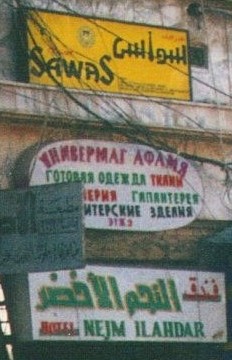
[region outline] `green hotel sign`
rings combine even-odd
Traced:
[[[188,271],[181,271],[166,269],[96,266],[87,265],[84,269],[48,273],[28,274],[33,340],[54,341],[66,340],[81,341],[147,341],[198,342],[226,342],[227,337],[226,322],[226,307],[224,274],[212,272]]]

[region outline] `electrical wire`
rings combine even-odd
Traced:
[[[92,115],[96,117],[96,112],[86,108],[84,104],[80,102],[73,96],[69,90],[50,73],[49,75],[57,86],[59,86],[63,93],[69,96],[79,106]],[[54,36],[50,31],[47,25],[43,23],[40,26],[39,18],[39,14],[36,14],[37,18],[34,22],[40,28],[43,33],[46,27],[45,35],[46,34],[45,38],[48,39],[48,45],[51,49],[55,49],[55,53],[57,53],[57,49],[56,44],[53,44],[53,40]],[[139,142],[160,150],[164,150],[169,151],[176,153],[176,150],[167,145],[164,141],[162,144],[156,138],[156,142],[152,141],[151,140],[151,136],[149,136],[149,141],[144,141],[140,136]],[[200,157],[195,155],[195,156],[189,154],[183,153],[178,152],[178,155],[185,157],[185,158],[201,162],[207,162],[221,167],[222,165],[220,161],[213,159],[208,159]],[[132,138],[132,140],[138,139],[136,136],[138,129],[141,134],[141,128],[144,136],[144,128],[140,126],[131,134],[125,134],[125,129],[123,129],[122,133],[124,136],[127,135],[128,138]],[[133,130],[135,130],[135,122],[126,115],[124,114],[123,120],[125,121],[127,125],[132,125]],[[112,123],[103,118],[98,114],[97,118],[105,123],[112,128]],[[122,110],[118,106],[117,110],[114,105],[114,111],[118,113],[122,119]],[[29,30],[29,33],[35,46],[36,46],[36,42]],[[110,102],[110,106],[112,110],[112,102]],[[56,40],[60,41],[60,39],[56,37]],[[145,133],[150,135],[148,131]],[[223,169],[225,165],[223,162],[223,167]],[[192,121],[191,117],[189,121]],[[45,59],[42,60],[45,62]]]
[[[157,149],[169,151],[176,153],[176,149],[169,146],[163,142],[159,142],[156,137],[156,141],[155,145],[153,140],[151,143],[151,137],[149,131],[147,131],[146,127],[141,127],[141,123],[140,125],[135,127],[135,123],[127,113],[123,110],[116,104],[111,101],[108,101],[106,106],[110,106],[110,109],[117,113],[119,117],[125,121],[126,125],[130,125],[133,129],[132,139],[134,140],[135,136],[138,131],[142,132],[143,137],[145,128],[145,136],[147,136],[149,140],[148,143],[146,140],[145,144],[153,147]],[[49,75],[52,79],[54,83],[60,88],[62,92],[72,100],[81,108],[95,118],[99,120],[110,128],[115,129],[115,126],[100,115],[88,107],[82,102],[77,99],[69,90],[50,73]],[[49,46],[55,53],[59,55],[59,50],[54,44],[54,35],[50,30],[47,23],[45,27],[43,23],[42,26],[36,18],[35,22],[40,29],[40,30],[44,32]],[[204,163],[208,163],[213,164],[220,167],[224,169],[225,164],[220,161],[214,159],[210,159],[194,155],[183,153],[179,153],[177,154],[186,158]],[[154,100],[149,97],[144,96],[144,94],[138,92],[140,96],[144,97],[150,101],[173,110],[172,106],[165,102],[161,102]],[[183,115],[191,122],[193,122],[200,127],[195,120],[179,111],[177,112],[183,116]],[[33,39],[33,36],[30,32],[30,35],[33,40],[35,47],[36,45],[35,39]],[[138,140],[144,144],[144,140],[140,138]],[[217,137],[216,133],[212,133],[212,136]],[[96,89],[89,88],[95,93]],[[125,128],[122,132],[125,137]],[[59,3],[59,2],[55,0],[54,2]],[[216,87],[214,91],[217,91]],[[61,40],[56,38],[56,40]],[[42,60],[45,62],[45,59]],[[104,31],[106,30],[104,27]]]
[[[163,106],[167,108],[177,112],[181,115],[183,116],[195,125],[201,128],[202,129],[204,129],[203,126],[202,126],[189,116],[186,115],[182,112],[175,109],[173,109],[171,105],[164,102],[157,101],[146,96],[142,93],[138,91],[138,95],[142,96],[149,100],[151,102],[153,102],[159,105],[159,106]],[[218,136],[214,133],[212,133],[213,138]],[[49,37],[49,39],[51,39],[53,34],[50,34]],[[62,83],[59,83],[59,86],[63,87]],[[90,90],[94,91],[98,91],[95,89],[91,89],[90,87]],[[111,105],[112,107],[112,102],[111,102],[106,105]],[[55,43],[52,47],[56,47]],[[124,120],[126,119],[123,116]],[[57,80],[56,78],[56,82],[58,82]],[[79,55],[83,56],[82,54]],[[98,90],[101,91],[101,90],[102,89]],[[55,80],[54,78],[53,80]],[[91,115],[93,115],[92,113]],[[132,120],[131,118],[130,120]],[[128,123],[127,124],[128,126]]]

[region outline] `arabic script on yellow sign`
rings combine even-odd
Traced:
[[[30,10],[28,14],[27,24],[28,28],[29,68],[29,79],[31,83],[50,85],[60,85],[71,88],[143,96],[150,96],[175,99],[190,100],[191,96],[188,57],[188,35],[186,31],[97,19],[80,17],[48,12]]]

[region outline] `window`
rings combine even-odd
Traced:
[[[189,54],[190,64],[193,66],[195,66],[203,68],[208,68],[208,48],[205,46],[191,46],[189,49]]]
[[[11,332],[11,328],[10,323],[8,317],[8,313],[5,302],[5,298],[3,290],[1,283],[0,284],[0,337],[4,337],[3,338],[2,344],[6,344],[4,349],[0,349],[0,351],[2,351],[6,354],[3,354],[3,359],[7,358],[5,359],[13,360],[12,344],[11,343],[10,338]]]

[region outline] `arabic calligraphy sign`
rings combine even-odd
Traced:
[[[224,274],[206,272],[165,270],[87,266],[85,269],[52,273],[29,274],[29,287],[32,317],[33,340],[76,340],[143,341],[213,342],[225,342],[227,338],[225,299],[225,285]]]
[[[83,17],[37,10],[28,10],[27,17],[29,64],[29,82],[38,84],[53,85],[59,83],[66,87],[86,90],[157,97],[174,99],[191,100],[190,75],[190,69],[188,59],[188,34],[186,30],[181,30],[136,24],[100,19]]]
[[[0,214],[0,273],[14,273],[34,271],[45,271],[75,268],[84,266],[83,229],[82,185],[78,183],[46,185],[31,187],[29,189],[5,190],[0,191],[0,199],[1,201]]]
[[[186,225],[195,219],[201,210],[202,205],[203,191],[201,181],[195,168],[186,160],[175,154],[155,150],[147,146],[123,143],[106,142],[94,140],[82,140],[78,139],[52,143],[41,148],[32,161],[30,175],[30,185],[82,181],[84,185],[84,204],[85,228],[96,228],[120,230],[147,231],[157,231],[176,228]]]

